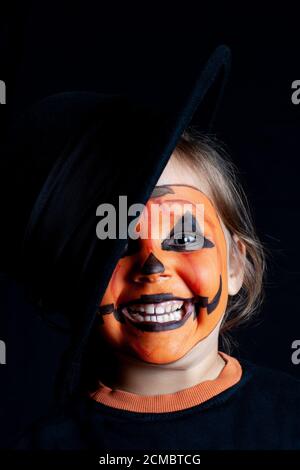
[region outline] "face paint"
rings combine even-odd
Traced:
[[[158,364],[172,362],[181,358],[195,345],[210,334],[224,314],[228,298],[227,275],[227,252],[226,241],[218,215],[212,203],[206,195],[196,188],[185,185],[157,186],[146,206],[149,217],[139,219],[140,228],[153,229],[162,236],[155,238],[129,240],[126,252],[116,266],[99,308],[100,333],[104,340],[114,348],[125,352],[147,362]],[[165,230],[162,217],[152,217],[151,204],[158,204],[163,208],[171,207],[175,204],[183,209],[188,204],[192,209],[179,215],[171,212],[172,227],[168,234]],[[182,233],[182,216],[193,229],[187,233]],[[195,209],[199,204],[204,210],[203,221]]]

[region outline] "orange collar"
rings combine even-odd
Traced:
[[[148,395],[140,395],[117,389],[114,390],[101,383],[96,392],[91,393],[90,397],[96,401],[110,407],[129,411],[145,413],[158,413],[178,411],[198,405],[208,400],[236,384],[241,379],[242,373],[242,369],[240,363],[234,358],[224,353],[220,353],[225,361],[225,365],[218,377],[213,380],[208,380],[186,389],[174,393],[146,396]]]

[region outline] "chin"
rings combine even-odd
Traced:
[[[174,352],[170,351],[161,351],[154,353],[149,353],[146,351],[141,351],[140,348],[138,350],[134,350],[130,352],[131,356],[139,360],[149,364],[159,365],[168,364],[175,362],[185,356],[189,351],[178,351]]]

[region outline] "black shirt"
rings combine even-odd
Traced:
[[[199,405],[175,412],[151,413],[143,413],[117,409],[107,406],[85,397],[72,401],[63,415],[52,418],[42,425],[35,427],[31,433],[23,437],[17,447],[22,449],[81,450],[85,449],[101,451],[123,450],[160,451],[179,450],[256,449],[300,449],[300,381],[283,373],[256,366],[246,361],[241,361],[243,373],[240,381],[223,392]]]

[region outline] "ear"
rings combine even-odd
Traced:
[[[245,272],[246,252],[246,248],[244,244],[238,237],[235,233],[234,235],[229,237],[230,238],[229,242],[228,265],[228,294],[232,296],[237,294],[242,286]]]

